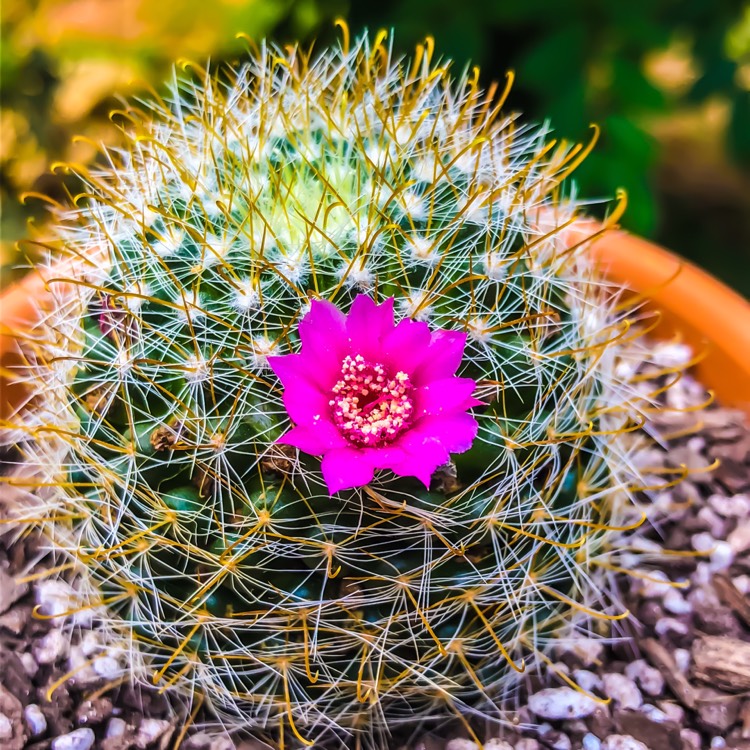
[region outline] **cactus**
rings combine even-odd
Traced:
[[[480,90],[477,70],[452,77],[448,64],[434,65],[429,40],[410,61],[393,58],[384,35],[350,41],[346,30],[339,46],[318,56],[262,45],[238,71],[177,76],[166,100],[124,111],[126,149],[108,153],[109,167],[84,177],[89,187],[60,221],[56,276],[67,282],[39,337],[35,409],[15,419],[13,436],[23,435],[37,503],[34,522],[77,566],[82,607],[93,608],[112,642],[128,646],[134,677],[180,695],[198,691],[227,725],[265,728],[288,744],[352,737],[370,744],[402,724],[456,716],[501,718],[523,675],[549,662],[549,646],[594,622],[623,616],[610,605],[602,570],[612,568],[609,530],[619,524],[635,476],[617,436],[637,424],[636,398],[617,364],[626,356],[627,322],[580,246],[569,246],[565,232],[580,208],[565,180],[588,149],[549,141],[547,132],[500,113],[507,92]],[[427,433],[414,413],[394,422],[395,405],[443,377],[433,408],[440,426]],[[376,393],[352,412],[333,412],[356,391],[346,375],[369,367],[370,376],[395,379]],[[347,445],[334,470],[318,433],[311,443],[311,404],[321,404],[332,445]],[[414,338],[388,350],[388,333],[409,328]],[[394,458],[387,449],[407,444],[412,452]]]

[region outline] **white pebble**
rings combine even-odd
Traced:
[[[640,687],[642,691],[651,696],[656,696],[661,694],[664,689],[664,678],[658,670],[651,666],[644,659],[638,659],[628,664],[625,669],[626,676],[637,683]]]
[[[105,737],[108,738],[118,738],[124,735],[127,727],[127,723],[123,719],[115,717],[110,719],[107,726]]]
[[[514,750],[512,745],[505,741],[498,738],[493,738],[483,743],[484,750]]]
[[[52,750],[90,750],[94,743],[95,737],[93,730],[90,728],[81,728],[64,735],[59,736],[52,741]]]
[[[589,732],[583,737],[582,742],[582,750],[600,750],[601,746],[601,742],[597,736]]]
[[[25,671],[30,677],[34,677],[38,671],[39,667],[37,662],[31,653],[26,652],[21,654],[19,658]]]
[[[715,547],[717,541],[709,532],[702,532],[693,535],[691,538],[691,543],[694,549],[699,552],[708,553]]]
[[[602,750],[649,750],[649,748],[643,743],[628,735],[618,735],[614,734],[607,737],[602,744]]]
[[[52,622],[59,623],[64,620],[70,610],[75,608],[73,601],[73,591],[70,585],[60,580],[43,580],[36,585],[35,592],[36,603],[39,607],[40,613],[52,618]]]
[[[701,750],[702,744],[702,740],[700,735],[697,731],[690,729],[680,729],[680,737],[683,743],[683,750]]]
[[[24,717],[32,737],[36,737],[39,736],[45,732],[47,728],[47,721],[45,716],[38,705],[34,704],[29,704],[24,710]]]
[[[170,722],[166,720],[162,720],[146,718],[141,721],[138,728],[137,739],[137,744],[145,746],[150,744],[163,735],[170,727]]]
[[[640,712],[647,716],[651,721],[658,722],[664,722],[668,720],[667,714],[657,707],[651,704],[643,704],[640,709]]]
[[[659,570],[652,571],[634,571],[642,573],[646,577],[640,580],[641,593],[644,598],[661,598],[671,589],[670,580],[664,572]]]
[[[123,671],[117,659],[110,656],[103,656],[96,658],[93,662],[92,667],[96,674],[108,680],[115,679],[121,675]]]
[[[602,676],[603,692],[624,710],[636,710],[643,704],[643,700],[641,692],[633,681],[624,675],[615,673],[607,673]]]
[[[603,642],[598,639],[581,637],[562,644],[561,645],[562,652],[574,654],[581,662],[582,666],[587,667],[592,665],[598,663],[603,652],[604,646]]]
[[[523,738],[517,742],[515,746],[515,750],[539,750],[540,746],[538,741],[533,738]]]
[[[680,725],[684,724],[685,715],[685,711],[679,704],[668,701],[662,701],[659,705],[661,709],[667,717],[667,720],[672,721]]]
[[[710,566],[713,571],[719,571],[726,570],[734,562],[735,552],[732,548],[730,543],[722,540],[717,542],[710,556]]]
[[[728,536],[727,541],[735,554],[740,554],[750,549],[750,523],[745,522],[733,530]]]
[[[692,611],[692,605],[683,596],[681,592],[676,588],[672,588],[665,595],[663,599],[663,605],[666,610],[674,614],[685,614]]]
[[[691,664],[691,655],[689,650],[681,648],[676,648],[673,653],[673,657],[676,665],[679,671],[685,674],[689,671]]]
[[[750,592],[750,578],[747,574],[742,574],[731,579],[734,585],[741,594],[746,595]]]
[[[711,508],[704,506],[698,511],[697,518],[699,519],[708,526],[708,530],[714,538],[719,539],[725,537],[726,529],[725,523]]]
[[[95,631],[90,631],[85,633],[85,634],[78,645],[84,656],[89,657],[102,649],[101,640],[99,632]]]
[[[710,506],[715,512],[724,517],[745,518],[750,516],[750,496],[743,494],[739,494],[731,497],[727,497],[720,495],[711,495],[707,501]]]
[[[536,715],[546,719],[557,720],[565,719],[582,718],[589,716],[594,712],[599,704],[587,695],[568,687],[545,689],[529,697],[528,704],[529,709]]]
[[[36,662],[43,665],[52,664],[66,655],[69,644],[67,636],[59,629],[52,629],[38,641],[34,645],[33,649]]]
[[[560,733],[558,737],[555,738],[553,742],[549,743],[549,739],[547,741],[552,750],[571,750],[572,744],[570,739],[567,734]]]
[[[4,714],[0,712],[0,740],[7,740],[12,738],[14,730],[13,731],[13,726],[9,718]]]
[[[575,670],[573,674],[573,678],[577,685],[587,692],[591,692],[600,687],[601,681],[598,675],[590,671],[580,669],[582,670]]]
[[[220,735],[212,739],[208,750],[236,750],[236,746],[228,736],[224,735]]]
[[[454,738],[446,744],[445,750],[479,750],[478,745],[474,742],[470,740],[462,738]]]
[[[696,569],[691,578],[694,586],[710,586],[713,578],[713,572],[709,563],[702,561],[697,564]]]
[[[685,624],[673,618],[668,618],[666,617],[659,620],[654,627],[654,629],[658,635],[664,635],[669,632],[672,632],[678,635],[686,635],[688,632],[688,626]]]
[[[710,747],[714,750],[718,750],[722,749],[726,747],[726,740],[722,737],[716,736],[711,739]]]

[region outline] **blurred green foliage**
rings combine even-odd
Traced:
[[[625,225],[643,234],[652,234],[656,228],[657,208],[652,179],[659,148],[647,129],[648,117],[665,114],[687,103],[699,103],[721,94],[731,105],[729,133],[732,156],[750,166],[750,96],[737,77],[741,63],[750,64],[750,40],[735,30],[733,49],[727,44],[729,33],[743,23],[750,28],[747,7],[733,0],[629,0],[623,3],[592,0],[381,0],[378,4],[362,3],[352,5],[351,23],[397,28],[396,44],[407,47],[430,32],[436,39],[438,50],[458,61],[470,60],[481,66],[484,76],[500,76],[506,68],[514,68],[518,76],[511,103],[537,119],[549,119],[558,135],[575,140],[587,139],[589,122],[601,125],[601,141],[576,176],[584,195],[612,195],[618,186],[626,187],[630,199]],[[677,91],[664,90],[648,73],[648,57],[681,41],[685,42],[696,71],[692,81]]]
[[[376,3],[359,0],[93,0],[4,0],[1,62],[4,93],[3,145],[0,151],[0,187],[5,204],[3,240],[22,237],[29,208],[15,209],[13,197],[27,189],[60,195],[60,179],[51,178],[46,168],[55,160],[87,161],[94,158],[94,149],[83,142],[70,146],[75,132],[109,144],[117,137],[106,116],[117,103],[112,95],[132,92],[129,81],[142,79],[156,85],[176,57],[231,59],[243,45],[234,36],[240,30],[256,40],[267,34],[283,43],[317,39],[320,47],[338,36],[331,20],[343,14],[355,34],[364,27],[394,29],[394,49],[406,53],[430,34],[440,55],[454,59],[456,68],[479,64],[485,84],[502,77],[509,68],[517,73],[509,107],[523,111],[528,119],[549,122],[558,138],[589,140],[593,122],[602,129],[597,147],[575,175],[582,196],[607,198],[624,186],[630,199],[623,225],[646,236],[652,236],[702,263],[750,296],[750,3],[733,0],[565,0],[380,0]],[[689,120],[687,114],[705,112],[713,115]]]

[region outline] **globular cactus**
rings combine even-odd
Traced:
[[[410,60],[394,59],[383,35],[350,43],[346,33],[340,46],[318,56],[262,45],[237,72],[177,78],[166,101],[123,112],[127,149],[108,153],[111,166],[86,178],[89,188],[61,223],[57,277],[67,282],[40,340],[36,407],[14,426],[29,437],[26,468],[34,466],[38,524],[86,577],[78,606],[94,608],[113,641],[129,645],[133,677],[183,694],[198,690],[228,725],[267,728],[288,744],[355,735],[367,742],[406,722],[454,716],[500,716],[522,673],[544,662],[550,646],[590,617],[613,618],[598,569],[612,568],[607,531],[618,523],[633,475],[617,436],[638,422],[631,389],[618,369],[629,327],[584,251],[565,237],[579,205],[563,183],[586,149],[547,141],[547,133],[501,113],[504,96],[480,90],[477,70],[452,78],[448,64],[434,65],[430,41]]]

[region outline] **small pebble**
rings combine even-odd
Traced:
[[[65,655],[69,645],[69,640],[61,629],[52,629],[38,641],[33,645],[34,656],[38,664],[45,665],[52,664]]]
[[[740,554],[750,549],[750,523],[744,522],[731,532],[726,540],[735,554]]]
[[[711,739],[710,747],[714,750],[720,750],[726,747],[726,740],[722,737],[716,736]]]
[[[599,663],[601,657],[604,649],[604,644],[601,640],[593,638],[577,638],[562,645],[563,652],[571,653],[578,658],[584,668]]]
[[[687,624],[673,618],[667,618],[665,617],[658,621],[654,627],[657,634],[661,636],[671,632],[680,635],[687,635],[689,629]]]
[[[672,588],[670,580],[666,574],[660,570],[652,571],[634,571],[640,572],[646,577],[640,580],[641,593],[644,598],[661,598]]]
[[[613,734],[604,739],[600,750],[650,750],[645,744],[628,735],[621,735]]]
[[[651,704],[643,704],[640,708],[641,713],[648,717],[649,720],[660,723],[668,720],[667,714],[657,707]]]
[[[90,728],[81,728],[60,736],[53,740],[51,746],[53,750],[90,750],[94,743],[95,737],[93,730]]]
[[[582,742],[582,750],[600,750],[601,746],[601,742],[597,736],[589,732],[583,737]]]
[[[455,738],[448,741],[445,747],[445,750],[479,750],[478,745],[474,742],[470,740],[462,738]]]
[[[691,603],[686,600],[678,589],[673,588],[665,594],[663,601],[663,605],[665,609],[673,614],[685,614],[692,611]]]
[[[672,721],[680,725],[684,724],[685,716],[685,710],[679,704],[669,701],[660,701],[659,706],[666,716],[668,721]]]
[[[660,671],[649,665],[644,659],[638,659],[628,664],[625,669],[625,675],[639,685],[642,691],[651,696],[658,696],[663,692],[665,684],[664,679]]]
[[[700,735],[697,731],[690,729],[680,729],[680,735],[683,745],[683,750],[701,750],[702,746],[702,740]]]
[[[553,750],[571,750],[572,746],[572,743],[568,735],[561,732],[555,732],[553,738],[548,735],[545,738],[545,744]]]
[[[540,746],[539,742],[533,738],[523,738],[515,744],[515,750],[539,750]]]
[[[31,677],[34,677],[38,671],[39,666],[32,654],[28,652],[20,654],[19,658],[23,667],[25,672]]]
[[[714,494],[710,496],[707,501],[711,508],[717,513],[722,516],[730,518],[745,518],[750,516],[750,497],[744,494],[740,494],[729,497]]]
[[[589,717],[596,709],[599,704],[587,695],[568,687],[559,688],[551,688],[540,691],[530,696],[528,702],[529,709],[536,715],[546,719],[557,720]]]
[[[715,547],[717,541],[709,532],[702,532],[693,535],[691,538],[691,543],[693,547],[697,552],[708,553]]]
[[[127,724],[122,718],[110,718],[105,735],[106,738],[118,738],[123,736],[127,728]]]
[[[93,661],[92,666],[95,673],[104,679],[111,680],[115,679],[121,675],[123,670],[118,660],[111,656],[100,656]]]
[[[573,678],[578,685],[584,690],[591,693],[594,690],[599,688],[601,684],[601,680],[597,674],[587,670],[575,670],[573,674]]]
[[[502,740],[498,738],[492,738],[484,743],[483,746],[484,750],[514,750],[513,746],[506,741]]]
[[[735,556],[735,552],[732,548],[730,543],[722,540],[717,542],[710,556],[711,565],[710,566],[713,571],[719,571],[727,569],[734,561]]]
[[[744,574],[731,578],[734,585],[738,590],[741,594],[746,595],[750,592],[750,576]]]
[[[609,697],[624,710],[637,710],[643,703],[643,698],[641,692],[633,681],[624,675],[615,673],[607,673],[602,676],[602,685],[604,693]]]
[[[27,724],[32,737],[36,737],[41,735],[47,730],[47,721],[45,716],[38,705],[34,704],[29,704],[24,710],[24,718]]]
[[[145,718],[140,723],[138,730],[137,737],[139,741],[138,744],[148,745],[152,743],[163,735],[171,726],[169,721],[150,718]]]
[[[212,740],[209,746],[209,750],[235,750],[236,746],[228,736],[224,735],[219,735]]]
[[[0,739],[5,740],[12,738],[13,734],[13,726],[10,719],[4,714],[0,712]]]
[[[721,539],[725,537],[727,532],[727,523],[710,508],[705,506],[698,511],[697,518],[701,520],[711,535],[716,539]]]
[[[678,670],[684,674],[688,672],[691,666],[691,655],[689,650],[681,648],[678,648],[673,650],[673,657]]]

